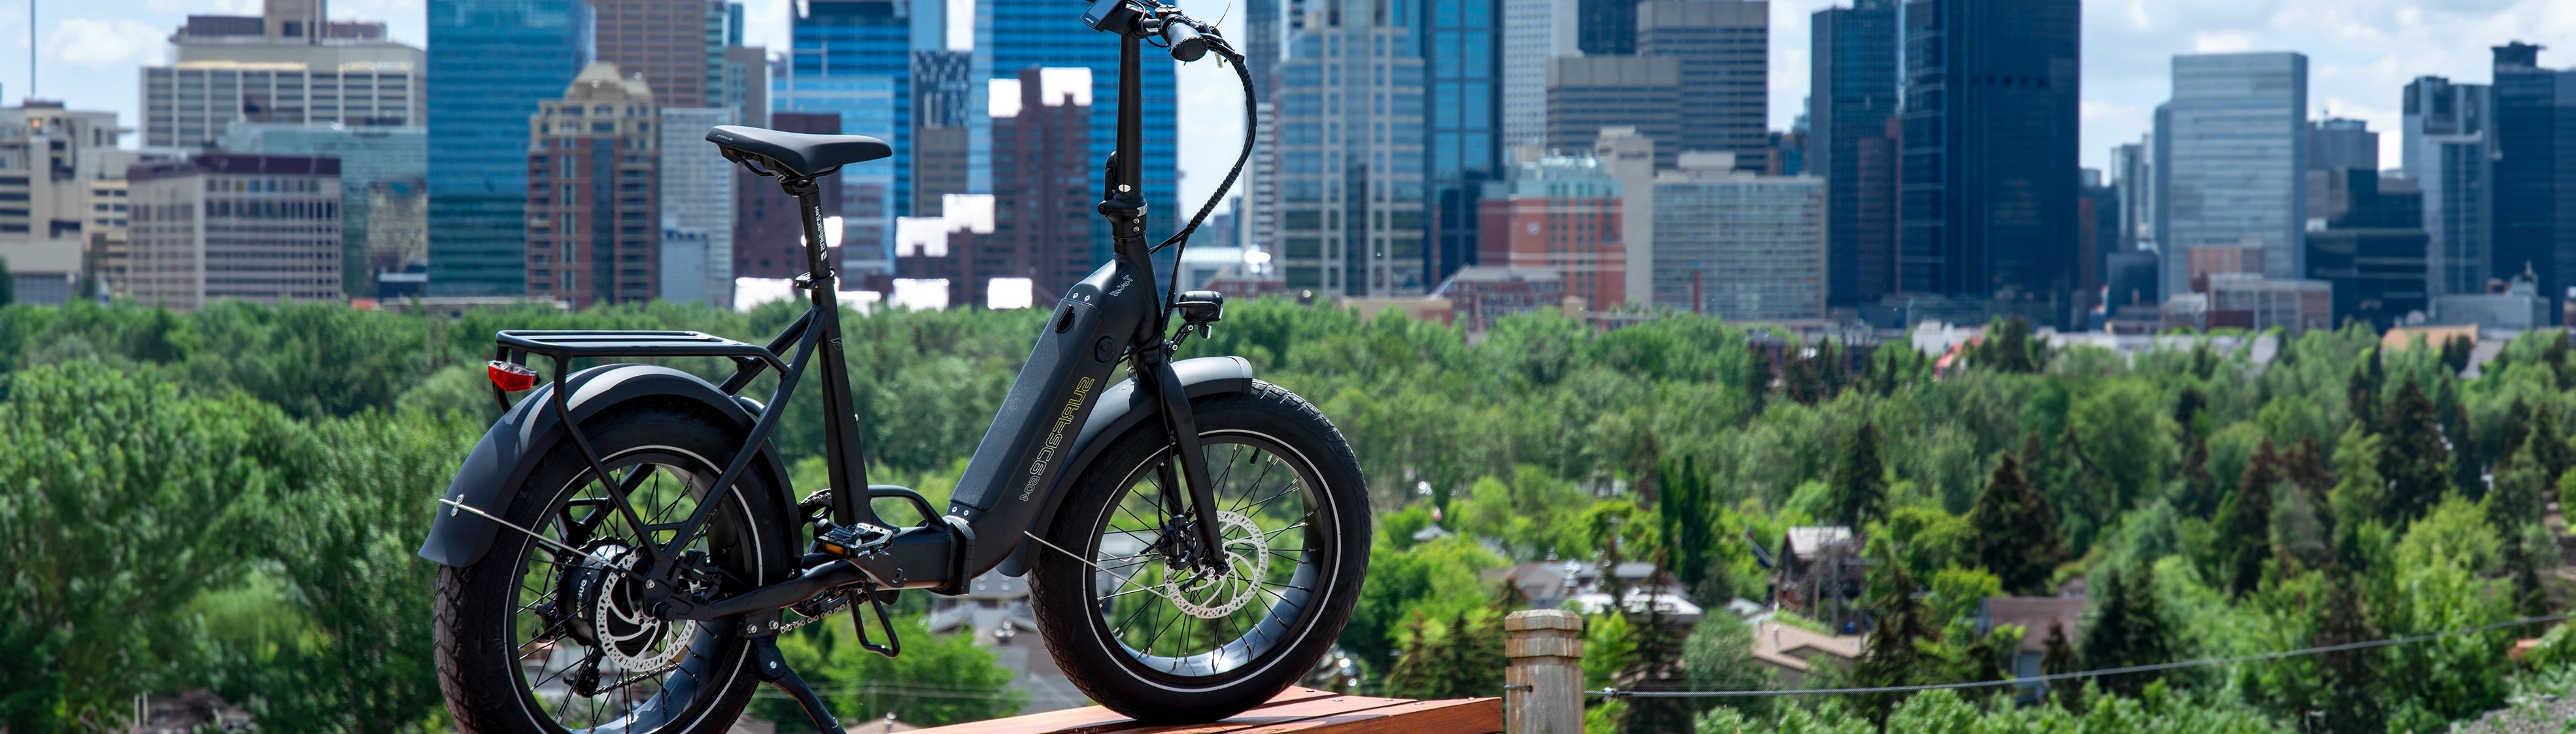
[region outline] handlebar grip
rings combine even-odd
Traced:
[[[1208,43],[1197,31],[1186,22],[1168,21],[1161,27],[1161,33],[1168,45],[1170,56],[1178,61],[1192,62],[1204,57],[1208,50]]]

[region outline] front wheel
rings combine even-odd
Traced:
[[[1202,555],[1195,545],[1185,494],[1174,483],[1173,447],[1160,425],[1148,423],[1117,438],[1078,478],[1033,558],[1030,580],[1036,619],[1059,668],[1092,699],[1129,717],[1159,723],[1210,721],[1253,708],[1292,684],[1327,653],[1359,596],[1371,535],[1362,471],[1347,442],[1318,410],[1284,389],[1257,380],[1252,391],[1197,399],[1192,403],[1213,488],[1225,572],[1197,570],[1180,559]]]

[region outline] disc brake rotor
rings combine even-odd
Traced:
[[[1182,613],[1201,619],[1215,619],[1235,612],[1251,601],[1265,575],[1269,553],[1266,536],[1258,524],[1242,514],[1221,510],[1216,516],[1220,540],[1224,547],[1225,571],[1221,573],[1202,570],[1186,572],[1174,570],[1164,583],[1164,594]]]
[[[639,583],[629,574],[603,572],[590,577],[590,588],[580,595],[583,605],[574,612],[586,616],[588,639],[600,652],[604,661],[627,671],[658,670],[676,663],[687,653],[698,626],[698,621],[671,621],[654,616],[644,610]],[[605,562],[619,569],[633,570],[641,556],[624,546],[608,546],[601,555]]]

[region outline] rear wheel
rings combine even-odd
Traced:
[[[629,521],[576,447],[562,441],[529,476],[503,518],[548,540],[503,527],[484,560],[466,568],[445,568],[438,583],[434,631],[441,682],[458,727],[465,732],[551,734],[570,732],[690,734],[728,730],[757,685],[748,666],[748,644],[726,624],[663,620],[644,612],[638,571],[648,543],[670,541],[676,531],[648,527],[685,520],[703,504],[713,504],[705,532],[685,544],[679,584],[712,599],[783,578],[797,562],[774,486],[757,465],[729,491],[708,491],[741,443],[730,427],[700,413],[665,407],[636,407],[596,417],[583,429],[614,479],[633,488],[627,496],[643,527]]]
[[[1031,592],[1040,629],[1061,670],[1092,699],[1131,718],[1157,722],[1208,721],[1248,710],[1291,685],[1328,652],[1356,600],[1367,559],[1370,524],[1360,468],[1346,441],[1312,405],[1276,386],[1256,381],[1254,390],[1192,401],[1216,501],[1224,572],[1199,571],[1183,558],[1204,557],[1194,538],[1184,493],[1174,485],[1173,449],[1160,425],[1142,426],[1117,439],[1077,478],[1043,545],[1032,549]]]

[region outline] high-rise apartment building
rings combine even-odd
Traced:
[[[1558,151],[1590,148],[1604,127],[1631,127],[1654,142],[1657,168],[1670,168],[1678,157],[1684,120],[1681,113],[1682,86],[1679,58],[1660,56],[1608,55],[1554,58],[1548,61],[1546,102],[1547,108],[1547,147]]]
[[[713,144],[703,139],[711,127],[735,123],[732,109],[721,107],[680,108],[660,107],[658,181],[663,241],[660,263],[659,299],[674,301],[696,301],[722,308],[732,307],[734,213],[738,199],[734,190],[739,169]],[[687,247],[674,248],[672,234],[681,234]]]
[[[526,283],[529,116],[546,100],[555,99],[592,58],[592,10],[585,0],[428,0],[428,145],[439,153],[429,169],[430,291],[433,295],[484,296],[520,294]]]
[[[18,107],[0,108],[0,259],[5,259],[18,302],[48,305],[60,304],[77,294],[95,206],[94,188],[98,182],[122,179],[135,154],[116,147],[123,133],[114,112],[66,109],[60,102],[29,101]]]
[[[657,187],[661,140],[653,131],[661,119],[651,90],[640,77],[623,76],[613,63],[590,63],[556,99],[544,101],[527,120],[526,192],[525,293],[531,298],[565,301],[577,309],[601,303],[639,303],[660,295],[660,205]]]
[[[1636,5],[1636,54],[1643,56],[1670,56],[1678,59],[1681,89],[1680,114],[1685,121],[1675,142],[1681,150],[1736,152],[1739,164],[1763,159],[1772,146],[1767,129],[1769,0],[1647,0]]]
[[[2489,278],[2508,278],[2528,272],[2533,273],[2539,295],[2554,304],[2562,301],[2576,271],[2576,70],[2546,70],[2538,65],[2538,46],[2516,42],[2494,49],[2493,126],[2496,152],[2493,174],[2493,234]]]
[[[2155,129],[2158,214],[2157,240],[2163,247],[2163,288],[2168,296],[2188,290],[2187,251],[2200,247],[2244,247],[2262,250],[2263,277],[2294,280],[2305,272],[2304,232],[2307,207],[2307,59],[2301,54],[2286,52],[2181,55],[2173,59],[2172,99],[2158,108]]]
[[[1554,156],[1513,164],[1508,179],[1486,183],[1481,207],[1483,239],[1479,265],[1559,272],[1566,294],[1583,298],[1589,306],[1608,310],[1626,302],[1627,250],[1621,239],[1622,184],[1599,160],[1588,154]]]
[[[1022,68],[1090,67],[1094,86],[1086,175],[1090,190],[1097,193],[1103,184],[1101,163],[1115,145],[1115,105],[1118,100],[1118,44],[1114,36],[1096,31],[1080,22],[1080,8],[1069,11],[1063,0],[981,0],[974,4],[979,15],[973,47],[977,72],[993,78],[1013,78]],[[1144,62],[1140,77],[1143,130],[1143,192],[1151,209],[1147,234],[1156,243],[1177,230],[1202,202],[1179,199],[1176,64]],[[1106,224],[1094,224],[1092,244],[1095,262],[1108,260],[1110,245]],[[1219,75],[1229,73],[1198,65],[1189,73]],[[1282,108],[1283,134],[1285,117],[1296,113]],[[1417,113],[1415,135],[1422,124]],[[1278,84],[1288,84],[1283,72]],[[1304,22],[1292,15],[1290,23]]]
[[[1425,265],[1424,61],[1392,52],[1415,46],[1405,19],[1378,12],[1385,6],[1359,0],[1323,0],[1308,4],[1285,64],[1277,99],[1280,109],[1280,211],[1277,260],[1288,288],[1330,295],[1376,297],[1423,292],[1430,284]]]
[[[419,126],[425,121],[424,52],[420,49],[386,40],[382,23],[313,23],[322,13],[321,0],[277,0],[266,4],[264,17],[193,16],[171,37],[173,63],[142,68],[142,144],[144,148],[183,152],[212,145],[232,123],[266,123]]]
[[[616,64],[624,73],[641,76],[663,106],[679,108],[709,107],[711,99],[721,99],[724,92],[725,58],[724,52],[725,4],[709,0],[587,0],[595,12],[596,60]]]
[[[235,123],[219,141],[221,149],[231,152],[297,156],[327,156],[339,160],[343,223],[343,292],[358,297],[380,297],[376,283],[386,275],[408,274],[399,257],[373,255],[371,216],[374,202],[383,197],[420,192],[425,185],[428,164],[427,131],[421,127],[331,126]],[[374,264],[389,260],[398,264],[392,272],[375,269]],[[399,188],[378,187],[379,183],[401,184]]]
[[[1821,10],[1811,16],[1811,136],[1805,159],[1805,171],[1827,180],[1826,214],[1828,302],[1837,308],[1868,304],[1896,290],[1896,139],[1889,130],[1898,109],[1898,0],[1858,0],[1852,7]]]
[[[1731,153],[1684,154],[1677,170],[1659,175],[1653,185],[1655,266],[1653,280],[1657,304],[1737,321],[1753,321],[1822,318],[1825,310],[1824,180],[1809,176],[1773,177],[1736,171]]]
[[[342,301],[341,194],[337,160],[331,157],[217,154],[210,152],[185,160],[136,164],[126,174],[130,189],[130,258],[125,292],[139,301],[189,312],[226,299],[268,303]]]
[[[1546,80],[1548,59],[1579,54],[1576,43],[1578,0],[1503,0],[1500,72],[1500,117],[1501,141],[1505,148],[1546,145]]]
[[[2492,100],[2489,85],[2455,84],[2442,77],[2419,77],[2406,86],[2402,110],[2401,165],[2405,175],[2417,181],[2422,194],[2422,218],[2427,237],[2428,289],[2431,295],[2484,294],[2486,281],[2496,275],[2492,262],[2495,147],[2491,130]]]
[[[1903,81],[1899,204],[1898,291],[1978,301],[2054,323],[2071,321],[2076,229],[2074,196],[2080,76],[2079,3],[2075,0],[1908,0],[1902,9]]]
[[[1413,45],[1391,49],[1398,55],[1420,56],[1424,62],[1426,182],[1428,186],[1425,283],[1436,283],[1459,268],[1476,262],[1479,220],[1478,205],[1484,182],[1497,176],[1502,159],[1500,117],[1502,101],[1495,95],[1501,82],[1502,0],[1429,0],[1418,5],[1420,15],[1413,20],[1414,32],[1405,36]]]

